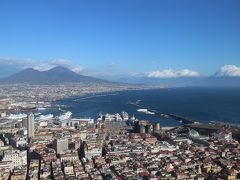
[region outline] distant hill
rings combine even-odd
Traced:
[[[138,77],[134,77],[126,79],[120,79],[119,82],[125,82],[135,84],[139,84],[160,85],[172,87],[194,86],[219,86],[217,87],[224,86],[240,86],[240,77],[222,77],[214,76],[211,76],[207,77],[189,77],[169,78],[154,78]]]
[[[93,84],[97,84],[101,83],[108,84],[115,84],[115,83],[104,80],[78,74],[64,67],[58,66],[46,71],[40,71],[30,68],[26,69],[8,77],[0,79],[0,83],[3,84],[16,84],[20,83],[33,84],[47,84],[45,85],[52,84],[59,84],[72,83]]]
[[[30,68],[26,69],[8,77],[0,79],[0,84],[18,84],[22,83],[29,84],[36,84],[34,85],[42,84],[51,85],[49,84],[57,85],[55,84],[78,83],[84,85],[94,85],[98,84],[105,85],[124,85],[130,84],[153,85],[158,85],[170,87],[194,86],[240,86],[240,77],[220,77],[216,76],[204,77],[192,77],[170,78],[156,78],[136,77],[121,79],[117,82],[112,82],[105,80],[100,79],[82,75],[76,73],[64,67],[59,66],[46,71],[40,71]]]

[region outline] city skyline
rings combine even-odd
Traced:
[[[240,76],[239,51],[240,40],[239,32],[240,26],[238,22],[240,15],[239,9],[240,3],[234,0],[221,2],[211,1],[154,1],[150,3],[146,1],[124,1],[118,2],[104,1],[91,3],[86,1],[51,1],[46,2],[16,1],[1,1],[0,14],[2,26],[0,37],[1,41],[0,49],[0,64],[1,70],[0,77],[5,77],[26,68],[31,67],[40,70],[46,70],[58,65],[67,67],[78,73],[91,76],[114,80],[121,78],[140,76],[155,78],[165,78],[207,76],[217,75],[226,76]]]
[[[91,179],[95,180],[130,179],[187,179],[191,180],[216,179],[226,179],[231,180],[240,179],[240,56],[240,0],[234,0],[120,0],[116,1],[108,0],[48,0],[44,1],[18,0],[1,0],[0,5],[0,159],[0,180],[12,179],[49,180]]]

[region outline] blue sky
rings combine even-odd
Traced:
[[[39,1],[13,0],[1,0],[0,5],[0,76],[8,75],[22,68],[31,66],[41,70],[55,65],[62,64],[75,69],[79,73],[111,79],[129,75],[148,75],[153,72],[154,77],[165,77],[167,69],[172,72],[173,77],[178,76],[185,69],[203,76],[211,75],[230,64],[236,75],[240,75],[240,0],[234,0],[114,0],[43,0]]]

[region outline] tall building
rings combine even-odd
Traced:
[[[141,124],[139,128],[139,132],[143,134],[147,132],[146,131],[145,125]]]
[[[34,117],[33,113],[30,113],[27,118],[27,124],[28,138],[30,138],[34,136],[35,129],[34,124]]]
[[[53,142],[53,147],[55,150],[57,154],[61,154],[63,151],[68,150],[68,139],[66,138],[56,138]]]
[[[160,131],[160,123],[155,123],[153,127],[153,132],[156,133]]]
[[[147,134],[148,132],[150,135],[153,131],[153,126],[150,124],[149,124],[145,126],[145,130]]]

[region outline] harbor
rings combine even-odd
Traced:
[[[206,135],[210,135],[212,133],[216,132],[221,129],[225,127],[229,129],[232,133],[234,138],[238,140],[239,142],[240,138],[240,126],[237,124],[228,123],[222,122],[214,122],[202,123],[195,121],[194,121],[189,118],[181,116],[176,114],[159,112],[155,110],[148,108],[140,104],[141,100],[137,100],[139,101],[129,103],[136,107],[145,110],[144,112],[150,112],[149,115],[167,118],[175,120],[181,123],[182,125],[183,126],[191,128],[200,132]]]

